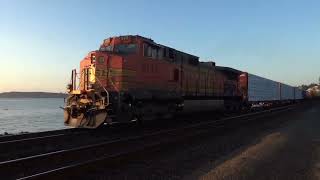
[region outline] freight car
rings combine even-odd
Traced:
[[[203,111],[224,110],[233,111],[242,109],[248,103],[253,101],[266,101],[281,100],[281,95],[277,94],[276,90],[272,90],[267,96],[263,95],[258,97],[252,96],[252,83],[255,76],[247,75],[247,79],[243,77],[243,72],[227,67],[216,66],[214,62],[200,62],[198,57],[160,44],[156,43],[151,39],[136,35],[113,37],[104,40],[99,49],[91,52],[80,62],[80,72],[72,71],[71,82],[67,87],[69,95],[66,101],[64,109],[64,121],[66,125],[74,127],[95,128],[104,123],[109,123],[139,121],[150,120],[159,117],[170,117],[180,111],[185,111],[189,112],[198,111]],[[257,86],[261,85],[258,80]],[[273,82],[270,82],[273,88]],[[262,87],[256,87],[258,90]]]
[[[295,87],[295,91],[294,95],[295,97],[295,101],[302,101],[300,100],[304,99],[304,92],[300,89],[297,87]]]
[[[240,90],[243,95],[243,103],[245,107],[258,106],[256,105],[267,106],[272,106],[280,104],[288,103],[292,103],[299,100],[303,99],[303,93],[300,89],[275,81],[262,77],[248,73],[242,73],[239,78]]]

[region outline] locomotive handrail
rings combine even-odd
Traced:
[[[106,89],[102,84],[99,79],[95,76],[95,77],[97,81],[106,93],[107,95],[107,102],[106,106],[110,105],[109,104],[109,93]],[[95,74],[94,73],[94,75],[95,75]]]
[[[97,76],[96,78],[95,71],[92,71],[94,76],[95,76],[95,78],[99,84],[103,89],[106,93],[107,95],[106,99],[107,99],[106,107],[107,106],[110,104],[109,99],[109,93],[105,87],[103,86],[101,82],[98,78]],[[83,69],[82,70],[80,73],[76,73],[75,76],[75,78],[80,79],[81,79],[81,77],[84,72],[84,70],[86,69],[93,70],[93,68],[89,67],[85,67],[87,68]],[[81,82],[83,81],[79,80],[79,83],[77,87],[75,87],[77,88],[72,90],[75,90],[80,89],[81,85]]]
[[[83,72],[78,73],[75,68],[74,70],[73,68],[72,72],[71,81],[70,79],[71,83],[70,83],[72,87],[72,89],[70,90],[74,91],[79,90],[81,85],[81,79],[80,81],[81,77],[81,73]],[[78,82],[80,83],[77,83]]]
[[[77,89],[75,90],[79,90],[81,86],[81,79],[80,81],[81,77],[81,73],[83,72],[79,73],[76,73],[76,77],[79,81],[79,83],[77,87],[76,86]]]
[[[116,87],[111,78],[112,77],[108,77],[108,79],[111,83],[113,87],[114,87],[117,92],[119,92],[118,88]]]
[[[103,89],[106,93],[107,95],[107,101],[106,105],[107,107],[110,103],[109,102],[109,93],[105,87],[104,87],[99,79],[95,74],[95,71],[92,71],[95,78],[99,84]],[[87,69],[92,69],[92,70],[94,69],[90,67]]]

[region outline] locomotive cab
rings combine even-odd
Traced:
[[[138,45],[134,38],[130,36],[125,37],[120,37],[105,39],[99,49],[99,50],[90,52],[80,63],[80,71],[78,74],[75,69],[72,71],[71,80],[67,87],[68,96],[64,108],[64,114],[65,124],[73,127],[96,128],[104,123],[112,123],[116,122],[115,115],[118,111],[119,108],[123,108],[120,102],[120,97],[128,88],[128,80],[134,80],[134,72],[130,68],[135,63],[130,61],[138,52]],[[126,113],[122,113],[117,115],[118,118],[126,114],[126,119],[132,118],[130,114]]]

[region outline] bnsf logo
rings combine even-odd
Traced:
[[[109,69],[109,71],[108,73],[108,69],[96,69],[96,71],[95,76],[98,77],[106,77],[110,76],[108,77],[115,76],[120,76],[135,77],[136,75],[136,71],[131,70],[117,69]]]
[[[108,70],[104,69],[96,69],[95,76],[100,77],[107,77],[108,75]],[[111,70],[110,71],[111,73]]]

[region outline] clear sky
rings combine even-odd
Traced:
[[[89,51],[97,49],[104,38],[117,35],[134,34],[139,34],[153,39],[157,42],[199,56],[202,61],[213,60],[219,65],[231,67],[293,85],[305,84],[317,81],[320,74],[320,1],[270,0],[215,0],[201,1],[185,0],[181,1],[167,0],[156,1],[144,0],[116,0],[112,1],[104,0],[99,1],[63,0],[0,0],[0,91],[40,91],[63,92],[66,85],[69,81],[71,68],[79,68],[79,62]]]

